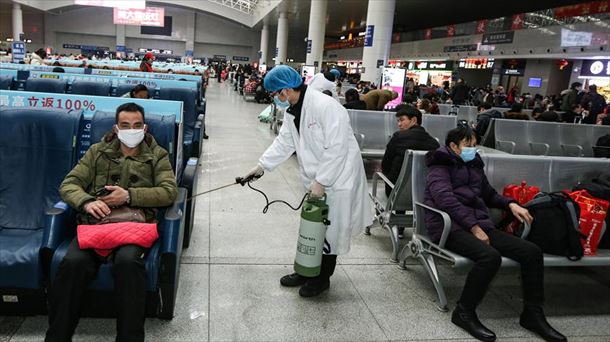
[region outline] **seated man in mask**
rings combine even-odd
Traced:
[[[102,141],[91,146],[79,162],[65,178],[59,189],[62,199],[78,212],[77,220],[79,224],[96,222],[111,214],[115,208],[125,206],[142,209],[146,222],[156,222],[156,207],[170,206],[177,196],[177,187],[167,151],[160,147],[147,131],[143,108],[135,103],[125,103],[116,109],[116,125],[104,137]],[[136,245],[124,245],[117,248],[106,258],[102,258],[91,249],[81,249],[77,238],[73,239],[60,265],[49,292],[49,326],[45,341],[70,341],[78,322],[82,298],[90,282],[94,280],[102,263],[112,260],[117,317],[117,341],[144,341],[144,329],[146,286],[146,279],[144,259],[147,249]]]

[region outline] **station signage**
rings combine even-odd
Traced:
[[[415,62],[410,62],[406,65],[408,70],[453,70],[453,61],[417,61]]]
[[[478,45],[476,44],[467,44],[465,45],[456,45],[446,46],[443,48],[443,52],[449,52],[447,53],[454,52],[462,52],[473,51],[477,51]]]
[[[26,43],[17,41],[18,42],[12,42],[11,46],[12,50],[12,63],[16,63],[20,62],[24,60],[26,53],[26,49],[25,44]]]
[[[374,29],[374,25],[367,25],[366,32],[365,31],[364,47],[372,47],[373,45]]]
[[[513,42],[514,35],[514,31],[509,31],[505,32],[500,32],[484,34],[482,38],[481,45],[505,44],[508,44]]]
[[[493,69],[494,65],[494,59],[492,58],[468,58],[466,59],[460,59],[458,66],[459,68],[468,69]]]
[[[503,61],[502,68],[502,74],[507,75],[516,75],[520,76],[524,75],[525,66],[526,64],[526,60],[516,59],[509,59],[511,60],[507,60]]]
[[[114,7],[113,22],[115,24],[129,25],[142,26],[151,26],[164,27],[164,8],[160,7],[147,7],[144,9],[122,8],[118,8]]]
[[[233,55],[232,60],[237,61],[249,61],[249,57],[241,56],[234,56]]]
[[[605,60],[583,60],[581,71],[581,76],[597,77],[610,77],[610,58]]]

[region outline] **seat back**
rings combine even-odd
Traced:
[[[0,153],[1,167],[0,178],[0,228],[37,229],[44,226],[44,212],[60,200],[58,187],[75,163],[76,157],[74,145],[83,111],[70,111],[50,109],[17,108],[1,107],[0,112]]]
[[[577,183],[585,181],[589,181],[594,178],[597,178],[603,174],[610,174],[610,159],[594,158],[581,158],[559,157],[554,157],[552,161],[551,183],[550,186],[552,191],[556,191],[571,190]]]
[[[559,124],[559,141],[561,145],[569,145],[580,146],[582,149],[582,153],[584,157],[592,157],[592,143],[595,144],[591,137],[594,137],[594,130],[595,126],[582,124]],[[567,154],[572,150],[567,148],[563,148],[562,155],[571,156]]]
[[[160,99],[164,100],[179,101],[183,101],[183,122],[184,136],[192,136],[195,129],[197,118],[196,105],[197,95],[194,90],[183,88],[161,88],[159,95]]]
[[[448,132],[452,129],[456,128],[457,124],[458,117],[451,115],[440,115],[424,114],[422,117],[422,125],[431,136],[435,138],[440,142],[444,142],[446,138]]]
[[[410,159],[412,163],[411,181],[412,187],[412,201],[415,202],[424,203],[424,197],[426,185],[427,171],[425,160],[426,151],[409,151]],[[425,214],[423,209],[416,206],[414,209],[414,233],[424,236],[428,236],[428,234],[424,224],[424,220]]]
[[[154,137],[157,144],[165,149],[169,154],[170,161],[175,171],[176,167],[176,147],[175,142],[176,138],[175,133],[175,115],[162,115],[147,114],[145,118],[145,122],[148,127],[148,132]],[[91,122],[91,144],[100,142],[105,134],[112,130],[112,128],[116,121],[114,112],[96,111]]]
[[[481,156],[485,166],[485,173],[491,186],[501,193],[504,187],[509,184],[519,184],[523,181],[526,181],[528,185],[534,185],[539,187],[541,191],[551,191],[550,178],[552,158],[546,157],[503,154],[486,154]]]
[[[395,112],[374,111],[364,110],[350,110],[352,113],[352,128],[354,129],[354,133],[363,135],[363,149],[367,149],[384,150],[390,138],[393,131],[396,130],[395,125],[391,128],[389,123],[394,121]]]
[[[84,95],[103,96],[109,96],[110,90],[110,84],[106,83],[95,82],[83,81],[75,81],[71,87],[71,93],[74,94]]]
[[[527,122],[521,120],[495,119],[494,133],[496,142],[496,148],[515,154],[526,155],[530,154],[529,142],[531,141],[528,133],[529,133],[526,126]],[[510,151],[503,149],[499,141],[504,141],[513,142],[515,145],[514,151]]]
[[[393,211],[409,211],[413,210],[412,186],[411,175],[413,169],[412,164],[413,156],[408,149],[405,153],[404,159],[399,176],[396,182],[393,190],[390,194],[388,201],[389,205],[387,206]]]
[[[560,144],[560,124],[548,122],[526,121],[526,126],[528,131],[530,152],[531,155],[544,155],[557,156],[562,155],[562,152]],[[547,151],[545,144],[550,148]]]
[[[6,76],[2,75],[1,77],[0,75],[0,89],[3,90],[10,90],[12,85],[13,79],[13,77],[11,76]]]
[[[58,93],[65,93],[67,84],[66,80],[52,79],[46,79],[40,78],[34,79],[30,78],[26,80],[25,91],[39,92]]]

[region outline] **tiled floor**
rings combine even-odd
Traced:
[[[198,199],[195,226],[190,248],[183,255],[176,315],[172,321],[146,319],[147,341],[440,341],[471,341],[468,335],[450,323],[450,314],[437,311],[434,304],[436,295],[422,267],[412,262],[404,272],[388,260],[391,249],[388,233],[378,228],[372,229],[372,235],[355,237],[351,253],[339,258],[340,263],[333,277],[330,291],[315,299],[301,299],[296,290],[280,287],[279,277],[292,271],[299,215],[282,205],[272,206],[267,214],[260,213],[264,205],[263,197],[247,188],[231,187]],[[229,183],[252,168],[274,137],[267,124],[258,123],[257,115],[265,106],[243,101],[226,83],[219,85],[213,82],[208,90],[207,126],[210,139],[205,142],[201,162],[200,189],[207,189]],[[608,270],[568,269],[545,269],[546,307],[550,322],[574,341],[610,341],[610,277]],[[520,291],[518,270],[501,270],[479,310],[480,318],[504,341],[534,341],[536,337],[519,326]],[[299,180],[296,160],[292,158],[277,170],[267,174],[255,184],[273,199],[282,199],[297,204],[304,192]],[[33,317],[0,317],[0,341],[42,341],[46,327],[46,316]],[[114,319],[82,319],[73,341],[110,341],[114,339]],[[442,267],[441,271],[451,306],[456,301],[465,278],[464,272]]]

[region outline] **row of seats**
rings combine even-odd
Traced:
[[[596,146],[597,138],[610,133],[610,126],[589,125],[579,124],[497,119],[493,119],[482,141],[482,145],[504,151],[512,154],[566,156],[579,157],[590,157],[595,156],[594,150],[604,148]]]
[[[459,120],[464,120],[468,122],[473,123],[477,121],[478,107],[474,106],[459,105],[443,104],[438,104],[439,110],[439,114],[444,115],[456,115]],[[497,111],[503,113],[510,110],[510,108],[502,107],[492,107],[492,109]],[[527,114],[531,116],[532,110],[522,110],[522,112]]]
[[[360,146],[363,158],[378,159],[383,157],[386,146],[393,134],[397,129],[395,112],[382,111],[354,110],[349,109],[348,113],[353,131]],[[424,114],[422,117],[422,125],[431,136],[442,142],[445,139],[447,132],[457,126],[457,116]]]
[[[75,212],[60,200],[58,189],[65,176],[78,161],[78,152],[81,147],[75,144],[83,118],[82,111],[1,107],[0,112],[0,147],[1,171],[0,222],[0,292],[3,299],[0,303],[0,314],[37,314],[46,312],[46,292],[76,230]],[[158,221],[159,239],[146,255],[147,287],[147,315],[169,319],[173,317],[185,228],[185,218],[187,190],[180,187],[178,198],[172,206],[159,211]],[[86,316],[113,316],[112,292],[113,284],[110,265],[104,264],[88,291],[85,300]],[[146,119],[149,129],[161,146],[169,150],[175,142],[175,116],[147,115]],[[100,139],[114,124],[114,113],[100,112],[95,114],[91,122],[91,139]]]
[[[429,207],[423,204],[427,170],[425,159],[426,151],[407,151],[398,180],[393,184],[378,172],[374,179],[372,196],[375,202],[377,218],[383,227],[389,230],[393,247],[392,260],[399,261],[402,268],[406,270],[406,259],[415,258],[420,262],[431,279],[438,296],[438,305],[441,310],[447,310],[447,301],[439,270],[436,265],[437,259],[449,262],[452,267],[462,267],[472,264],[469,259],[445,249],[443,237],[437,245],[429,239],[424,221],[425,211],[430,210],[442,216],[445,223],[444,237],[449,233],[451,226],[449,215],[437,209]],[[595,158],[549,157],[486,153],[482,155],[486,174],[490,184],[499,192],[508,184],[518,184],[524,180],[530,185],[535,185],[545,192],[568,190],[581,181],[586,181],[610,173],[610,160]],[[578,261],[570,261],[566,257],[544,254],[544,266],[578,267],[585,266],[610,266],[610,250],[601,249],[596,256],[586,256]],[[410,240],[399,253],[398,234],[397,229],[399,227],[414,227],[414,232]],[[381,178],[392,187],[392,192],[387,199],[376,193],[377,180]],[[502,266],[513,266],[518,265],[509,259],[503,257]],[[501,216],[499,212],[491,212],[498,221]]]

